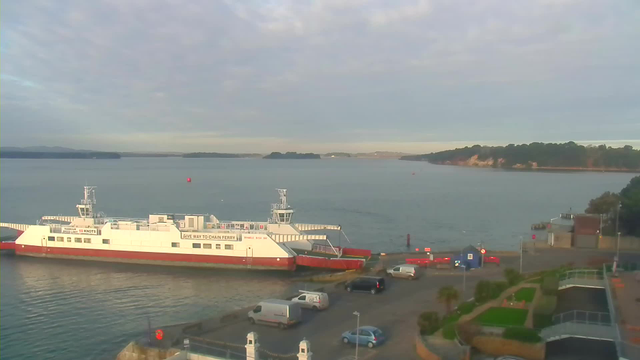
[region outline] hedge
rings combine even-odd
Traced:
[[[468,301],[470,302],[465,302],[459,305],[457,308],[458,313],[462,314],[460,315],[465,315],[470,313],[475,309],[476,305],[477,304],[473,301]]]
[[[558,290],[559,285],[559,281],[558,277],[554,275],[549,275],[551,276],[545,276],[543,279],[541,286],[542,293],[545,295],[556,295]]]
[[[533,327],[539,329],[544,328],[553,325],[552,316],[556,308],[557,304],[557,296],[543,295],[533,310]]]
[[[497,281],[492,283],[491,290],[491,299],[497,299],[500,295],[502,293],[510,287],[506,281]]]
[[[542,339],[539,335],[536,330],[531,329],[522,327],[511,327],[505,329],[503,333],[503,338],[507,339],[520,341],[530,343],[537,343],[542,341]]]
[[[456,337],[456,333],[455,326],[456,328],[456,323],[451,323],[447,324],[443,327],[442,332],[444,338],[450,340],[454,340]]]
[[[493,282],[485,280],[482,280],[477,283],[474,295],[474,299],[480,304],[487,302],[487,301],[495,299],[499,297],[501,293],[505,291],[509,287],[507,282],[503,281],[497,281]]]
[[[436,332],[442,325],[442,321],[438,313],[434,311],[425,312],[421,313],[418,319],[418,325],[420,329],[420,333],[423,335],[430,335]]]

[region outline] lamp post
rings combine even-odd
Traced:
[[[359,359],[358,358],[359,337],[359,321],[360,313],[357,311],[356,311],[352,314],[356,315],[357,319],[356,338],[356,345],[355,356],[355,360]]]
[[[523,262],[523,236],[520,236],[520,274],[522,274]]]
[[[619,262],[619,258],[620,242],[620,238],[621,232],[617,232],[617,243],[616,258]]]
[[[466,265],[461,264],[460,267],[462,268],[463,272],[463,279],[462,292],[462,296],[463,302],[465,298],[466,282]]]

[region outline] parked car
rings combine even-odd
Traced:
[[[300,304],[301,307],[308,308],[315,310],[323,310],[329,307],[329,299],[328,294],[321,292],[313,292],[309,291],[299,290],[302,294],[291,299],[291,301]]]
[[[290,301],[275,299],[261,301],[248,315],[249,320],[252,324],[259,323],[263,323],[277,326],[281,328],[286,328],[301,321],[302,317],[300,304]]]
[[[398,265],[394,267],[387,269],[387,274],[394,277],[412,279],[417,279],[420,274],[420,270],[417,265],[407,264],[401,264],[403,265]]]
[[[360,345],[365,345],[371,348],[380,345],[385,341],[385,337],[382,331],[376,327],[368,326],[362,326],[355,330],[344,332],[342,335],[342,342],[346,344],[355,344],[356,342]]]
[[[384,290],[385,288],[385,279],[381,277],[366,276],[362,276],[350,281],[345,284],[345,289],[350,292],[355,291],[361,291],[370,292],[371,294],[375,294]]]

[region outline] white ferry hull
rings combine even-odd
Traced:
[[[184,254],[159,253],[135,251],[125,251],[90,249],[47,247],[15,244],[15,255],[29,256],[45,258],[57,258],[96,261],[143,264],[170,266],[193,267],[246,269],[259,270],[277,270],[294,271],[296,267],[295,258],[291,257],[281,258],[254,258],[226,256]]]

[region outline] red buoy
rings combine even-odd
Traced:
[[[191,179],[189,176],[187,179],[188,184],[189,183],[191,183]]]

